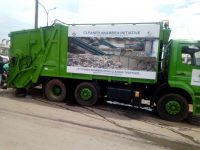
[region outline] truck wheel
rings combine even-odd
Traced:
[[[88,82],[83,82],[81,83],[76,87],[75,92],[75,98],[78,104],[85,106],[91,106],[93,105],[97,102],[98,98],[98,90],[95,86],[95,84]]]
[[[172,121],[181,121],[187,118],[189,113],[189,107],[187,102],[185,98],[178,94],[167,94],[163,96],[159,99],[159,100],[157,104],[157,111],[160,117],[167,120]]]
[[[15,96],[18,97],[25,97],[27,94],[27,92],[25,88],[16,88],[15,92]]]
[[[45,86],[45,91],[44,89],[45,95],[46,96],[48,100],[59,102],[65,101],[64,100],[66,97],[66,87],[65,85],[61,80],[57,79],[53,79],[49,81]]]

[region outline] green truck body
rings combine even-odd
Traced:
[[[44,89],[44,93],[49,100],[58,101],[62,101],[71,96],[74,96],[76,101],[82,105],[94,105],[100,98],[107,95],[107,99],[135,105],[140,105],[142,99],[150,100],[150,107],[155,107],[162,118],[174,121],[180,121],[187,118],[189,110],[189,104],[193,105],[193,115],[200,115],[200,41],[178,40],[174,40],[168,41],[171,30],[161,22],[159,23],[132,24],[100,25],[76,25],[78,26],[56,24],[52,26],[44,27],[37,29],[18,31],[10,33],[11,44],[9,53],[10,61],[9,75],[7,81],[9,86],[19,89],[27,89],[35,85],[42,84]]]

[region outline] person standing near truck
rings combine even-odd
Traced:
[[[7,88],[6,80],[8,76],[9,63],[7,62],[3,64],[3,72],[2,76],[1,85],[2,87],[0,88],[5,89]]]
[[[7,62],[3,64],[3,69],[6,74],[8,74],[9,67],[9,63]]]
[[[4,72],[3,64],[4,65],[3,59],[4,58],[0,57],[0,86],[2,86],[2,76]]]

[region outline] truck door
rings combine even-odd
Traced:
[[[180,83],[180,84],[183,83],[183,87],[185,83],[186,84],[190,86],[192,86],[193,89],[199,89],[200,85],[200,51],[199,47],[194,44],[180,44],[179,47],[178,55],[179,57],[180,58],[176,59],[180,61],[177,61],[176,76],[176,81]]]

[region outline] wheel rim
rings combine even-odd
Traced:
[[[87,101],[89,101],[92,97],[92,93],[91,89],[87,88],[83,88],[80,92],[80,96],[82,100]]]
[[[61,88],[57,86],[54,86],[52,89],[52,93],[57,96],[59,96],[61,93]]]
[[[181,106],[180,103],[176,102],[178,101],[172,100],[170,101],[168,101],[165,106],[165,109],[167,113],[171,115],[175,115],[179,114],[181,110]]]

